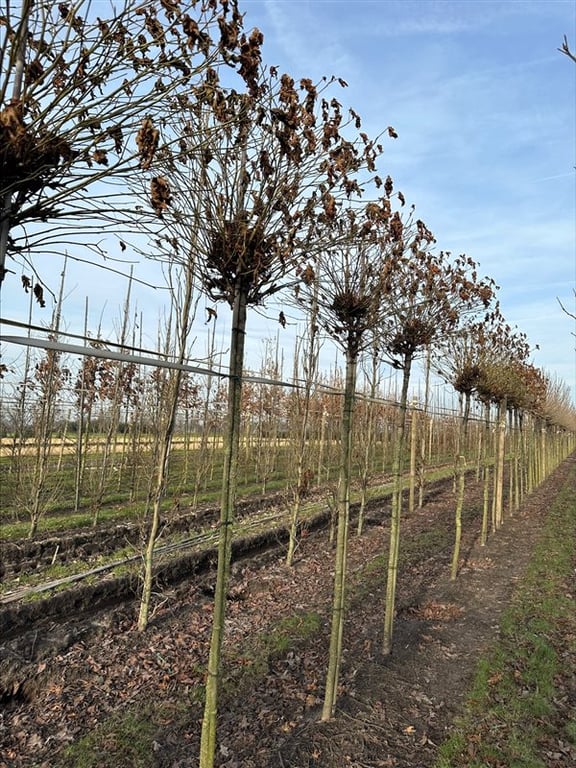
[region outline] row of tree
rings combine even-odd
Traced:
[[[150,526],[139,626],[145,630],[152,583],[153,559],[196,303],[201,295],[212,301],[211,315],[220,301],[231,309],[218,566],[200,757],[201,768],[213,766],[223,638],[241,438],[246,336],[249,313],[267,303],[280,304],[279,322],[282,327],[295,314],[307,328],[302,360],[304,390],[299,441],[306,444],[321,333],[339,345],[344,361],[332,626],[323,719],[334,714],[342,649],[346,577],[346,560],[358,365],[367,354],[376,370],[385,361],[403,373],[393,463],[394,484],[385,625],[384,652],[391,648],[400,535],[402,462],[405,451],[409,384],[415,358],[424,351],[440,352],[441,369],[468,401],[472,394],[499,405],[503,436],[507,411],[538,413],[546,397],[545,376],[531,367],[526,339],[501,318],[494,281],[480,277],[473,259],[437,250],[435,237],[380,168],[384,139],[397,137],[391,125],[375,138],[365,134],[358,112],[344,109],[334,91],[346,83],[336,77],[317,83],[303,76],[297,80],[262,62],[262,33],[243,31],[243,18],[235,0],[181,6],[179,0],[126,4],[107,19],[93,16],[89,5],[26,0],[3,17],[1,57],[0,166],[2,210],[0,221],[0,278],[10,273],[11,259],[28,265],[34,277],[22,276],[23,287],[45,304],[45,279],[34,266],[39,251],[76,247],[73,257],[82,259],[86,247],[103,248],[89,230],[125,232],[119,249],[131,248],[166,263],[173,310],[166,334],[165,360],[170,362],[157,412],[155,469],[150,489]],[[46,412],[37,442],[41,478],[47,474],[50,414]],[[56,385],[57,356],[62,350],[56,321],[47,372],[49,388]],[[108,383],[116,410],[110,421],[110,438],[119,427],[121,376]],[[503,446],[495,466],[498,489],[502,481]],[[303,487],[306,468],[302,463],[298,487]],[[450,367],[444,367],[445,351],[452,351]],[[90,373],[83,368],[85,394]]]
[[[101,356],[75,358],[55,347],[42,352],[28,347],[21,366],[3,380],[0,392],[5,461],[3,507],[14,514],[30,512],[32,536],[47,509],[92,509],[94,523],[98,522],[100,509],[107,500],[122,498],[129,503],[145,500],[155,458],[161,413],[158,404],[165,401],[170,388],[170,370],[135,362],[142,359],[126,346],[127,334],[136,342],[128,320],[131,315],[128,292],[116,342],[100,340],[91,343]],[[291,362],[278,336],[267,343],[258,369],[245,374],[242,393],[241,475],[245,485],[258,484],[265,493],[271,480],[278,488],[279,475],[295,441],[299,446],[295,454],[303,488],[331,480],[336,462],[335,439],[340,433],[341,401],[345,375],[338,366],[328,374],[317,369],[309,376],[310,359],[303,356],[308,340],[306,335],[297,339]],[[489,423],[506,395],[506,411],[533,414],[543,422],[570,427],[572,414],[567,391],[529,365],[506,365],[494,347],[468,335],[450,337],[450,344],[428,350],[427,365],[450,382],[462,400],[463,432],[466,436],[472,401],[478,419],[481,407],[488,410],[483,419]],[[177,395],[174,443],[180,451],[174,456],[170,494],[186,494],[194,506],[214,475],[226,419],[226,382],[222,370],[208,368],[202,376],[184,370]],[[381,365],[377,348],[371,349],[359,371],[353,445],[353,474],[365,489],[373,472],[386,469],[399,387],[387,378],[387,391],[383,389],[385,368]],[[445,406],[420,387],[411,404],[431,417],[444,413],[446,423],[453,421]],[[46,341],[55,345],[57,319],[66,309],[58,306]],[[125,360],[108,358],[106,348],[123,348]],[[206,358],[212,358],[217,320],[213,322]],[[292,376],[285,382],[284,368],[292,366]],[[381,458],[377,463],[372,456],[376,450]],[[309,446],[316,455],[305,456]],[[484,333],[484,325],[473,330]],[[49,472],[40,468],[48,462]],[[454,397],[447,403],[454,408]]]

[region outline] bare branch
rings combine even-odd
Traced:
[[[6,256],[18,257],[26,248],[36,252],[38,242],[66,243],[65,232],[54,232],[49,222],[56,218],[65,223],[68,233],[75,230],[80,219],[104,220],[126,229],[138,216],[126,177],[145,171],[159,147],[155,122],[203,80],[205,71],[217,64],[238,68],[247,82],[251,75],[241,61],[242,21],[236,2],[193,4],[195,19],[175,3],[126,1],[118,11],[110,2],[107,17],[96,16],[89,0],[57,4],[47,0],[27,1],[9,6],[0,26],[0,237],[0,283],[4,275]],[[256,57],[260,42],[252,40],[252,54]],[[98,13],[107,9],[98,3]]]
[[[563,42],[560,48],[556,49],[566,55],[574,62],[576,63],[576,55],[570,48],[568,42],[567,36],[564,36]]]

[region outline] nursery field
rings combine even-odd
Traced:
[[[573,768],[576,763],[576,583],[576,411],[570,386],[535,362],[548,359],[567,372],[562,342],[572,338],[545,304],[575,320],[566,297],[540,295],[536,265],[550,230],[561,234],[553,243],[562,263],[563,200],[544,214],[539,194],[524,246],[510,242],[510,194],[503,184],[508,221],[482,229],[495,239],[484,244],[465,222],[465,193],[438,208],[452,229],[445,236],[422,220],[431,201],[412,199],[408,174],[393,180],[395,146],[406,157],[402,97],[380,125],[347,102],[348,76],[324,76],[320,53],[295,79],[284,67],[306,59],[285,42],[276,53],[240,0],[113,2],[27,0],[7,5],[0,19],[0,282],[9,291],[0,322],[0,768]],[[468,247],[486,253],[500,274],[488,275]],[[525,310],[505,318],[504,306],[521,295]],[[513,317],[527,317],[538,337],[532,341]],[[499,171],[486,199],[492,221]],[[408,162],[421,192],[426,169]],[[447,175],[431,174],[434,202]],[[501,297],[501,268],[513,279]],[[554,353],[539,354],[543,338],[553,343]],[[416,147],[416,161],[425,160],[427,141]],[[570,286],[558,272],[547,286]],[[576,59],[565,36],[560,53]],[[561,134],[539,149],[562,147]]]
[[[222,768],[281,766],[440,768],[562,768],[574,763],[574,643],[574,433],[486,402],[483,413],[455,413],[363,394],[321,393],[307,400],[262,383],[250,391],[254,408],[243,411],[235,449],[219,420],[179,417],[178,423],[120,422],[117,411],[95,425],[67,422],[32,439],[22,430],[4,440],[1,463],[0,649],[0,768],[197,768],[209,688],[211,647],[215,626],[222,625],[216,764]],[[325,716],[335,637],[339,659],[329,716]],[[335,636],[335,617],[344,624]]]
[[[277,531],[236,552],[229,589],[217,765],[224,766],[275,766],[475,768],[509,766],[568,768],[576,759],[576,582],[576,467],[573,456],[563,461],[480,546],[484,488],[472,472],[466,483],[460,562],[456,580],[450,579],[456,497],[451,479],[430,482],[421,507],[405,516],[399,566],[394,652],[381,655],[390,501],[381,487],[367,506],[363,535],[350,534],[348,557],[349,582],[338,707],[334,719],[319,723],[327,655],[333,573],[330,514],[320,515],[301,538],[293,566],[285,565],[285,544]],[[3,716],[0,728],[0,765],[44,768],[196,766],[203,704],[203,687],[212,613],[213,572],[209,556],[204,566],[189,566],[188,577],[157,583],[151,620],[146,634],[136,631],[137,580],[133,596],[95,610],[54,614],[4,638],[1,649]],[[267,512],[278,510],[278,495],[271,495]],[[352,504],[352,524],[359,510]]]

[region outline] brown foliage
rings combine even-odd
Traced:
[[[169,185],[167,181],[164,177],[159,176],[152,178],[150,191],[151,189],[150,201],[153,208],[160,218],[161,217],[172,201],[172,197]]]
[[[275,254],[275,244],[273,239],[265,237],[262,227],[248,225],[244,216],[235,221],[226,221],[221,228],[213,231],[211,237],[211,247],[206,259],[206,268],[207,274],[206,287],[213,298],[225,298],[232,305],[234,295],[239,288],[247,293],[251,301],[258,302],[260,286],[267,281],[271,273],[271,268]]]
[[[42,188],[46,182],[61,164],[74,158],[75,154],[67,140],[43,127],[38,131],[33,131],[28,128],[23,118],[23,106],[21,101],[7,105],[0,112],[0,173],[3,188],[26,196]]]
[[[141,168],[146,169],[150,168],[159,143],[159,131],[154,126],[152,121],[149,117],[144,120],[140,129],[136,135],[136,142],[138,149],[140,160],[140,164]]]

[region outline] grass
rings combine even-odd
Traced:
[[[37,531],[43,535],[92,526],[93,512],[90,505],[91,485],[87,482],[82,492],[82,506],[77,513],[72,512],[74,500],[74,467],[66,463],[59,472],[57,485],[55,471],[50,474],[46,485],[54,486],[51,492],[52,501],[46,503]],[[3,490],[0,512],[0,536],[5,542],[27,538],[30,526],[29,519],[22,513],[23,505],[19,496],[27,497],[30,489],[16,487],[15,476],[9,472],[9,458],[0,458],[0,484]],[[144,513],[147,487],[139,487],[136,500],[131,503],[129,489],[123,492],[116,487],[118,477],[109,473],[109,481],[104,500],[98,515],[98,523],[132,521],[141,518]],[[174,451],[166,498],[162,506],[164,511],[170,511],[176,499],[184,507],[191,504],[195,494],[194,486],[196,482],[194,471],[190,471],[188,483],[183,487],[183,465],[182,452]],[[200,482],[196,499],[197,505],[218,504],[221,496],[222,455],[219,451],[213,458],[208,480]],[[292,463],[290,452],[285,450],[278,453],[277,469],[268,478],[266,485],[268,492],[283,490],[292,479]],[[263,481],[257,475],[254,466],[250,465],[249,471],[239,470],[239,498],[262,494]],[[140,484],[144,485],[142,478],[150,473],[140,472]],[[124,474],[129,477],[129,467]]]
[[[73,455],[67,456],[58,472],[56,453],[51,460],[51,465],[43,492],[45,509],[39,520],[38,534],[53,534],[92,526],[92,512],[90,499],[96,488],[95,480],[87,474],[81,495],[81,506],[78,512],[73,512],[75,468]],[[0,538],[5,541],[14,541],[28,537],[30,522],[22,510],[31,491],[29,478],[34,457],[21,457],[23,485],[18,488],[17,475],[12,472],[12,459],[0,456],[0,484],[3,491],[0,512]],[[143,516],[148,488],[149,471],[138,471],[135,501],[130,501],[130,488],[132,465],[122,468],[122,474],[115,473],[113,467],[109,469],[106,492],[98,516],[98,523],[133,521]],[[194,495],[196,461],[200,460],[194,451],[187,482],[184,484],[184,453],[181,448],[173,452],[164,510],[169,512],[176,500],[184,507],[192,503]],[[196,500],[198,505],[218,504],[221,495],[222,451],[216,450],[207,469],[207,476],[200,480]],[[267,476],[266,487],[268,492],[284,490],[293,480],[294,456],[291,448],[285,446],[278,449],[274,470]],[[245,452],[239,471],[239,498],[262,494],[263,481],[253,461],[246,461],[251,454]],[[427,483],[451,474],[450,467],[437,470],[430,468],[427,472]],[[337,477],[337,459],[331,456],[329,469],[333,480]],[[95,467],[100,460],[98,453],[88,452],[86,462],[93,462]],[[368,490],[369,498],[382,492],[383,487],[375,487]]]
[[[576,716],[569,714],[565,684],[576,672],[576,614],[573,597],[568,590],[568,582],[573,572],[576,548],[576,513],[573,474],[548,513],[542,538],[534,553],[526,575],[501,623],[501,635],[497,644],[479,663],[474,684],[469,694],[465,713],[448,740],[440,748],[436,768],[544,768],[550,764],[547,754],[567,749],[576,754]],[[566,761],[557,765],[570,765],[567,752]]]
[[[250,637],[239,647],[235,647],[230,656],[224,663],[224,668],[230,671],[224,682],[223,687],[223,696],[238,697],[243,690],[249,689],[266,676],[274,660],[301,645],[321,630],[321,618],[318,613],[311,611],[298,613],[281,619],[267,631]]]
[[[186,716],[186,708],[182,705],[149,703],[144,705],[134,704],[122,712],[114,714],[81,739],[65,748],[52,764],[54,768],[129,768],[149,768],[155,764],[156,738],[168,722],[172,724],[175,720],[182,721]]]

